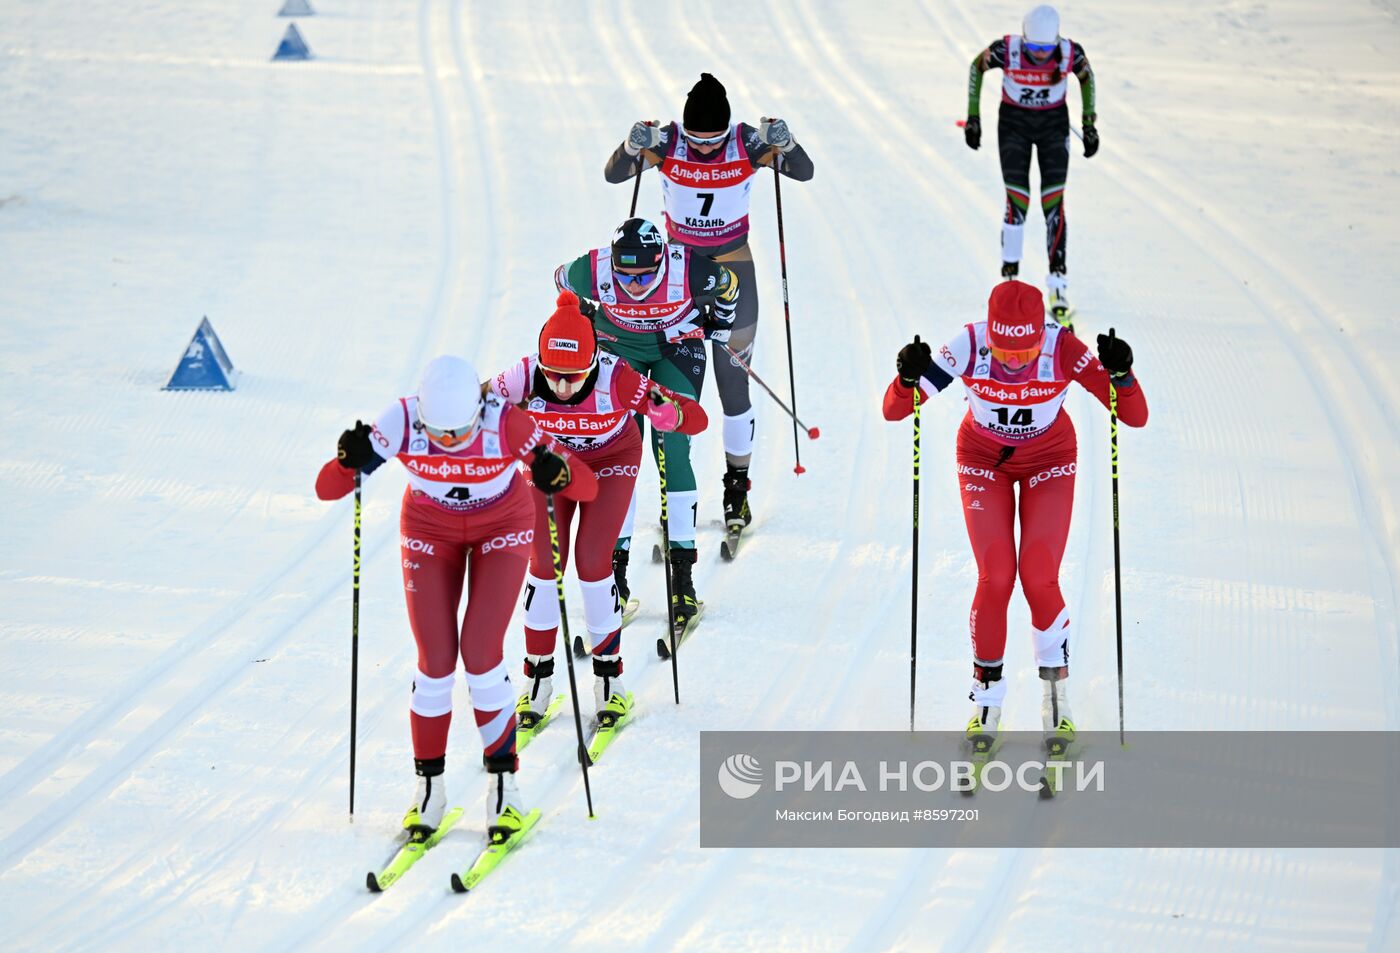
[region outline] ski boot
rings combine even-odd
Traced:
[[[1015,279],[1019,271],[1019,262],[1005,261],[1002,263],[1001,274],[1002,278],[1006,280]]]
[[[417,789],[414,801],[404,817],[402,827],[413,837],[424,839],[441,825],[445,809],[445,785],[443,777],[445,757],[427,760],[415,759],[415,769],[417,776]]]
[[[1047,749],[1051,755],[1063,755],[1076,738],[1076,730],[1067,696],[1067,667],[1042,667],[1038,668],[1043,687],[1042,724]]]
[[[552,656],[534,655],[527,655],[524,661],[524,675],[531,680],[528,689],[520,695],[516,706],[517,724],[522,729],[531,730],[539,724],[553,699],[552,684],[552,676],[554,672],[554,660]]]
[[[692,570],[697,558],[697,552],[693,549],[672,548],[670,555],[672,586],[672,621],[674,626],[682,626],[698,613],[699,607],[692,577]]]
[[[1067,298],[1067,280],[1064,272],[1051,272],[1047,281],[1047,297],[1049,313],[1054,320],[1072,334],[1075,332],[1073,323],[1074,311]]]
[[[486,818],[488,838],[493,845],[503,843],[521,830],[529,811],[519,790],[514,769],[517,760],[513,754],[497,758],[485,757],[485,762],[488,773],[488,786],[486,802]]]
[[[727,533],[734,534],[751,523],[752,517],[746,494],[751,487],[751,482],[748,477],[748,467],[728,464],[726,473],[722,479],[723,485],[723,503]]]
[[[1002,709],[998,706],[975,705],[965,730],[965,735],[968,748],[973,754],[989,754],[996,744],[996,739]]]
[[[617,548],[613,550],[612,560],[614,576],[614,580],[618,590],[618,595],[622,605],[626,604],[630,596],[630,590],[628,586],[626,574],[630,555],[629,550]]]
[[[625,689],[620,678],[621,664],[620,656],[593,656],[593,667],[595,678],[594,692],[596,720],[600,728],[612,727],[623,721],[631,709],[631,696]]]

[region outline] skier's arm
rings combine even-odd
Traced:
[[[653,393],[676,405],[678,412],[678,421],[673,431],[693,437],[708,427],[708,415],[697,401],[666,388],[646,378],[626,363],[619,363],[613,377],[615,398],[617,402],[638,413],[648,413],[648,409],[656,406]]]
[[[745,144],[754,168],[776,166],[780,174],[798,181],[810,181],[814,174],[813,162],[801,144],[791,137],[787,151],[763,140],[760,130],[741,122],[739,133]]]
[[[628,181],[646,167],[660,165],[664,156],[658,153],[652,148],[643,148],[636,155],[628,150],[628,140],[624,139],[610,156],[605,165],[604,173],[606,181],[612,184],[617,184]],[[669,135],[675,134],[673,123],[660,127],[661,139],[661,148],[664,149],[669,140]]]
[[[1073,336],[1062,334],[1056,357],[1066,375],[1080,384],[1108,409],[1110,405],[1109,387],[1111,382],[1116,390],[1117,418],[1129,427],[1143,427],[1148,421],[1148,407],[1141,387],[1131,369],[1131,349],[1127,349],[1127,371],[1113,377],[1099,358],[1089,351],[1086,344]],[[1107,336],[1099,335],[1101,350]],[[1126,349],[1126,344],[1119,339],[1116,344]]]
[[[900,420],[912,414],[913,386],[907,380],[930,384],[936,392],[942,392],[959,376],[966,371],[972,356],[972,330],[968,327],[934,354],[928,344],[917,341],[903,348],[897,361],[897,373],[885,393],[883,407],[885,419],[893,421]],[[920,403],[924,402],[927,395],[921,385],[919,391]]]
[[[1093,126],[1096,121],[1095,88],[1095,80],[1092,67],[1082,47],[1075,42],[1073,46],[1074,58],[1074,65],[1073,72],[1079,81],[1082,107],[1082,123]]]
[[[381,414],[373,426],[357,421],[355,427],[346,430],[339,438],[336,457],[326,462],[318,473],[315,486],[317,497],[323,500],[333,500],[342,498],[353,490],[355,473],[370,474],[395,454],[393,449],[401,444],[404,424],[404,412],[402,402],[395,402]]]
[[[975,56],[969,68],[968,79],[968,100],[967,117],[980,117],[980,96],[984,73],[991,69],[1004,67],[1005,43],[1003,38],[994,41],[986,48]]]
[[[487,379],[485,388],[488,392],[496,394],[508,403],[518,405],[522,403],[529,397],[532,378],[529,357],[522,357],[500,373]]]
[[[526,464],[528,469],[533,460],[536,447],[542,448],[546,453],[562,459],[570,477],[568,485],[560,491],[560,495],[579,502],[588,502],[596,497],[598,489],[597,479],[589,466],[545,433],[528,413],[508,405],[501,415],[501,433],[504,445],[508,451]]]
[[[560,266],[555,273],[555,283],[559,291],[571,290],[579,299],[581,313],[591,320],[596,316],[597,304],[593,299],[593,280],[590,256],[586,254],[571,262]]]

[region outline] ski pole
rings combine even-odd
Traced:
[[[629,219],[635,217],[638,202],[641,178],[645,167],[645,159],[639,155],[638,159],[639,163],[638,170],[634,179],[634,186],[629,213]]]
[[[805,472],[805,468],[800,464],[800,450],[797,430],[799,423],[796,413],[795,384],[788,284],[786,265],[784,231],[780,188],[779,159],[775,158],[774,165],[776,213],[780,255],[780,261],[790,382],[790,394],[793,410],[789,412],[794,422],[794,444],[796,461],[794,472],[798,474]],[[814,427],[808,434],[814,440],[818,435]],[[758,379],[750,370],[751,377]]]
[[[355,792],[357,721],[358,647],[358,633],[360,594],[362,498],[361,491],[361,473],[357,470],[355,474],[354,493],[352,618],[352,654],[349,771],[349,817],[353,823]]]
[[[660,487],[664,566],[666,581],[667,611],[666,616],[673,679],[674,703],[679,704],[677,648],[673,608],[673,591],[671,575],[671,561],[669,539],[669,519],[668,496],[664,442],[664,437],[653,428],[652,435],[655,443]]]
[[[1118,437],[1116,388],[1110,377],[1109,392],[1113,521],[1117,668],[1120,732],[1120,745],[1125,745],[1122,613],[1120,553],[1119,501]],[[1115,329],[1109,328],[1110,349],[1115,336]]]
[[[794,434],[800,425],[809,438],[814,440],[820,438],[820,430],[816,427],[807,427],[796,415],[795,411],[789,408],[749,365],[738,354],[730,348],[727,342],[720,342],[720,347],[745,371],[747,375],[760,385],[788,416],[794,420]],[[795,472],[800,473],[805,472],[805,468],[799,465]]]
[[[911,612],[910,693],[910,731],[915,729],[915,706],[917,659],[918,568],[919,546],[920,461],[920,405],[918,383],[913,390],[913,470],[912,513],[913,518]]]
[[[595,815],[591,797],[591,790],[588,771],[590,761],[584,736],[573,660],[572,641],[569,635],[567,610],[565,601],[564,580],[553,494],[545,493],[552,557],[564,647],[578,742],[578,756],[583,776],[589,818],[593,819]]]

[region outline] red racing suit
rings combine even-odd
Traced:
[[[592,469],[598,484],[597,497],[584,503],[556,498],[555,510],[560,546],[561,568],[568,564],[570,524],[577,509],[579,519],[576,570],[584,596],[585,621],[595,656],[619,656],[622,608],[613,576],[611,555],[628,509],[642,454],[641,431],[629,418],[647,410],[653,389],[679,404],[681,418],[677,432],[690,436],[703,432],[709,420],[698,402],[664,388],[641,375],[619,356],[599,350],[597,368],[577,394],[565,401],[556,397],[538,371],[538,355],[524,357],[487,382],[492,392],[509,402],[521,404],[546,433],[571,450]],[[544,495],[536,490],[534,546],[525,593],[525,630],[528,655],[551,656],[560,623]]]
[[[1071,628],[1058,577],[1071,518],[1077,450],[1074,426],[1062,407],[1071,381],[1076,381],[1108,407],[1110,375],[1082,341],[1048,322],[1040,359],[1012,374],[989,356],[985,321],[972,323],[936,353],[923,379],[941,392],[960,376],[967,390],[969,407],[956,439],[957,476],[967,530],[978,568],[978,583],[969,619],[974,660],[974,679],[984,684],[999,679],[1005,646],[1007,609],[1018,574],[1030,610],[1038,666],[1068,669]],[[1118,417],[1127,426],[1140,427],[1146,424],[1149,410],[1140,386],[1132,376],[1116,383]],[[912,392],[896,378],[885,392],[883,411],[887,420],[900,420],[912,413]],[[1017,485],[1020,489],[1020,546],[1016,546]]]
[[[478,434],[467,446],[449,451],[434,445],[417,427],[416,397],[401,398],[378,417],[369,442],[382,459],[398,458],[410,475],[401,506],[400,537],[405,597],[419,658],[409,716],[416,759],[425,761],[444,757],[452,711],[452,690],[458,655],[462,658],[486,761],[515,763],[515,698],[503,658],[504,635],[523,581],[534,536],[534,492],[517,465],[540,444],[566,458],[573,481],[559,496],[591,501],[599,487],[589,466],[548,437],[529,415],[488,394]],[[355,473],[332,458],[321,469],[315,486],[320,499],[339,499],[353,490]],[[468,602],[459,625],[457,612],[465,582]],[[378,463],[361,471],[372,473]]]

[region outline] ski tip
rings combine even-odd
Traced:
[[[1038,795],[1041,800],[1050,800],[1054,798],[1056,793],[1047,778],[1041,778],[1040,787]]]
[[[725,541],[720,543],[721,556],[724,561],[733,561],[735,557],[734,552],[729,547],[727,541]]]
[[[455,872],[451,875],[451,886],[454,892],[460,894],[467,893],[469,889],[463,882],[459,874]]]
[[[366,878],[366,886],[369,891],[373,893],[381,893],[383,889],[379,883],[374,872],[368,872]]]

